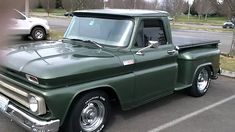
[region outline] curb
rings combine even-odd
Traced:
[[[60,16],[51,16],[53,15],[48,16],[36,15],[30,15],[33,17],[46,18],[52,18],[65,19],[69,18],[70,17]]]
[[[29,14],[31,15],[29,16],[34,17],[47,18],[54,18],[65,19],[70,17],[62,16],[64,15],[60,16],[59,16],[51,14],[49,16],[45,13],[37,13],[33,12]]]
[[[233,72],[225,70],[222,69],[221,74],[223,76],[230,77],[231,78],[235,78],[235,72]]]

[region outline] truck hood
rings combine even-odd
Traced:
[[[32,75],[38,78],[43,79],[49,79],[62,78],[67,76],[84,74],[88,73],[92,73],[106,69],[111,70],[121,66],[119,58],[114,55],[113,51],[105,50],[104,48],[100,49],[96,47],[90,47],[79,44],[74,44],[56,41],[57,42],[49,42],[21,45],[13,46],[6,48],[1,49],[0,51],[2,58],[0,61],[2,67],[13,70],[17,72]],[[101,74],[105,76],[105,73]]]

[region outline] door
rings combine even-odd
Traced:
[[[144,102],[149,101],[173,92],[176,83],[177,73],[177,56],[178,52],[174,50],[174,46],[168,42],[163,22],[163,20],[159,19],[144,19],[139,23],[139,28],[136,35],[136,43],[134,49],[132,50],[135,60],[135,68],[134,72],[135,76],[135,87],[134,94],[136,103]],[[135,54],[140,50],[149,45],[149,41],[158,41],[159,46],[157,47],[148,48],[144,50],[141,50],[142,54]]]

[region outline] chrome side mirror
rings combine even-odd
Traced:
[[[63,16],[69,17],[73,17],[73,13],[71,12],[67,12],[63,14],[65,15]]]
[[[175,50],[179,51],[180,50],[179,46],[175,46]]]
[[[143,51],[150,48],[158,48],[159,44],[159,42],[157,41],[148,41],[149,45],[148,46],[143,48],[136,52],[136,55],[144,55]]]

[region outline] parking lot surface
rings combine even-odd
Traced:
[[[234,132],[235,128],[235,79],[232,79],[224,77],[218,77],[220,79],[212,81],[211,86],[207,94],[200,98],[196,98],[188,96],[182,91],[169,96],[163,98],[159,100],[128,111],[122,111],[117,107],[114,106],[110,120],[104,132],[155,132],[159,131],[166,132]],[[19,127],[13,122],[10,121],[2,115],[0,113],[0,132],[25,132],[25,130]]]

